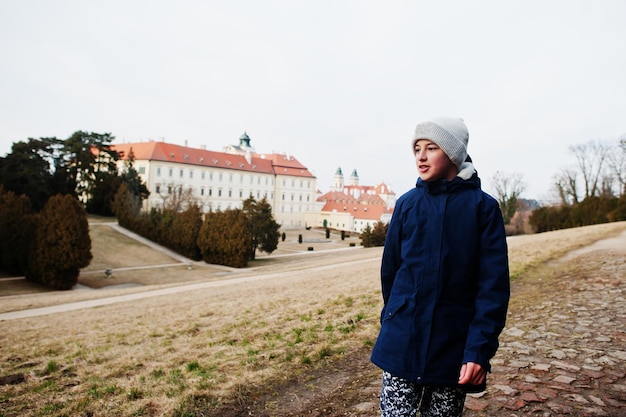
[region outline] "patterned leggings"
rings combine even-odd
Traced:
[[[466,392],[460,388],[428,386],[420,385],[404,379],[392,376],[389,372],[383,372],[383,377],[380,403],[381,417],[458,417],[462,416]]]

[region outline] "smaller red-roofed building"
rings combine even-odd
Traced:
[[[333,185],[330,191],[318,197],[317,201],[321,211],[312,225],[318,227],[327,227],[333,229],[361,233],[368,225],[373,228],[374,224],[380,221],[387,224],[390,220],[395,202],[395,193],[384,183],[374,186],[359,185],[358,173],[354,169],[349,179],[349,184],[345,185],[342,171],[339,167],[335,173]]]

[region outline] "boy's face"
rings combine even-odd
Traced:
[[[415,145],[415,153],[416,165],[420,178],[424,181],[433,181],[441,179],[445,179],[450,180],[454,179],[457,174],[457,168],[439,146],[427,139],[419,139]]]

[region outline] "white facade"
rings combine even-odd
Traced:
[[[316,178],[292,156],[274,154],[266,155],[250,154],[249,151],[242,154],[210,151],[185,147],[161,142],[149,142],[115,145],[114,149],[128,155],[132,149],[134,156],[134,167],[148,188],[150,195],[144,203],[143,209],[170,207],[182,202],[183,206],[191,201],[201,206],[203,212],[241,208],[244,200],[253,196],[257,201],[265,198],[270,203],[275,220],[284,228],[297,228],[306,226],[305,213],[315,211],[316,189]],[[120,161],[120,167],[125,162]]]

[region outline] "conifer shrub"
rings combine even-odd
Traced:
[[[252,241],[250,249],[250,260],[255,260],[257,249],[267,253],[271,253],[277,249],[280,235],[279,231],[280,226],[275,220],[272,214],[272,208],[266,198],[257,201],[251,197],[243,202],[242,210],[247,217],[251,229]]]
[[[195,260],[201,260],[201,255],[198,245],[198,238],[202,224],[202,215],[200,207],[196,204],[192,204],[183,212],[174,213],[171,226],[168,240],[168,244],[172,249],[186,257]]]
[[[117,219],[120,226],[127,228],[130,230],[137,230],[137,221],[141,207],[140,204],[130,191],[126,183],[122,183],[119,187],[115,195],[112,205],[112,210]]]
[[[36,216],[32,211],[30,199],[25,195],[17,195],[11,191],[6,191],[0,184],[0,237],[0,270],[16,275],[24,275],[28,264],[28,255],[30,251],[30,245],[33,240]]]
[[[88,266],[92,258],[88,223],[84,209],[74,197],[67,195],[53,195],[45,205],[38,218],[34,242],[29,261],[28,271],[26,275],[27,279],[40,283],[52,289],[59,290],[69,290],[77,283],[80,269]]]
[[[384,246],[387,232],[388,228],[388,224],[380,221],[375,223],[373,228],[368,224],[361,234],[361,244],[365,247]]]
[[[251,229],[246,215],[239,209],[228,209],[230,210],[206,213],[198,238],[198,246],[201,252],[203,260],[208,263],[230,266],[239,268],[247,266],[252,242]]]

